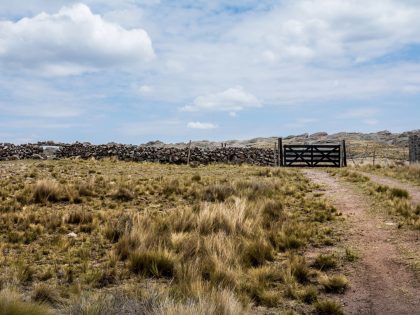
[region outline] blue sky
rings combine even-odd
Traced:
[[[326,131],[330,133],[345,131],[373,132],[386,129],[395,132],[420,128],[420,2],[410,0],[314,0],[244,1],[87,0],[83,2],[63,0],[21,0],[0,4],[0,142],[35,142],[39,140],[106,142],[112,141],[137,144],[158,139],[171,142],[205,139],[212,140],[243,139],[264,136],[283,136],[308,132]]]

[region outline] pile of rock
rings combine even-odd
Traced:
[[[188,148],[142,146],[115,144],[93,145],[89,143],[60,144],[42,143],[36,144],[14,145],[4,144],[0,144],[0,160],[31,159],[45,159],[49,158],[62,159],[70,158],[91,159],[101,159],[113,157],[125,161],[144,161],[179,164],[185,164],[188,160]],[[235,147],[215,148],[201,148],[193,147],[190,151],[189,162],[198,164],[221,163],[242,164],[242,163],[258,165],[273,165],[275,156],[272,149],[246,148]]]
[[[32,159],[42,159],[46,157],[43,154],[43,148],[36,144],[30,144],[16,145],[8,143],[0,143],[0,160],[9,160]]]

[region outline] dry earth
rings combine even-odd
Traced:
[[[351,287],[342,299],[347,314],[420,314],[420,283],[414,272],[405,263],[399,248],[403,247],[420,248],[419,237],[404,236],[392,225],[387,225],[384,218],[374,214],[370,210],[369,200],[348,183],[342,182],[323,171],[310,169],[303,171],[307,177],[324,188],[326,197],[331,199],[335,206],[346,216],[349,226],[345,243],[357,248],[360,252],[360,258],[358,262],[349,267],[348,271]],[[411,190],[407,189],[413,197],[417,196]],[[392,184],[390,180],[386,179],[387,184]],[[385,178],[380,180],[385,184]],[[374,176],[368,174],[374,180]]]

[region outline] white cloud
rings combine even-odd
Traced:
[[[182,110],[187,111],[193,112],[200,111],[223,111],[230,112],[230,115],[245,108],[254,107],[261,107],[262,105],[260,101],[256,97],[250,93],[244,90],[244,88],[240,86],[236,86],[219,93],[209,94],[204,96],[200,96],[195,99],[192,105],[183,106]]]
[[[300,1],[285,1],[274,9],[238,24],[228,32],[226,36],[228,40],[233,40],[249,47],[253,47],[263,55],[266,61],[281,60],[285,62],[305,63],[313,61],[325,63],[334,66],[346,64],[362,63],[396,50],[412,43],[420,43],[419,21],[420,7],[413,2],[390,0],[375,1],[355,0],[348,1],[326,0],[317,1],[309,0]]]
[[[200,129],[204,130],[209,129],[213,129],[218,128],[218,126],[214,124],[210,123],[196,122],[189,122],[187,125],[188,128],[195,129]]]
[[[378,113],[378,109],[376,108],[367,107],[365,108],[357,108],[351,109],[347,111],[342,114],[342,117],[347,118],[369,118],[377,114]]]
[[[147,85],[143,85],[139,87],[138,88],[138,92],[142,95],[146,95],[152,93],[154,90],[153,86]]]
[[[100,15],[93,14],[88,6],[81,4],[77,4],[70,7],[64,7],[56,14],[41,13],[31,18],[24,18],[16,22],[8,21],[0,22],[0,62],[9,68],[32,69],[48,75],[73,75],[97,69],[117,67],[128,68],[141,66],[155,57],[151,40],[146,31],[139,29],[127,30],[116,24],[105,21]]]

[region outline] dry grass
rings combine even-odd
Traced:
[[[338,171],[329,171],[333,174],[338,174],[343,177],[343,178],[356,184],[368,194],[374,198],[376,207],[382,210],[385,209],[390,214],[397,218],[400,226],[407,225],[411,226],[417,229],[420,229],[420,207],[416,207],[411,204],[409,194],[406,190],[387,186],[375,183],[368,178],[358,173],[351,170],[340,170]],[[386,169],[384,168],[372,168],[375,169]]]
[[[34,303],[23,302],[19,295],[11,291],[6,290],[2,290],[0,293],[0,314],[5,315],[43,315],[54,314],[46,306]]]
[[[395,165],[383,166],[379,165],[373,166],[372,165],[355,168],[362,171],[394,178],[420,186],[420,164],[414,164],[410,165]]]
[[[237,314],[254,313],[257,306],[274,312],[299,308],[309,313],[314,310],[313,303],[325,293],[316,289],[318,284],[317,270],[306,262],[304,254],[313,247],[330,246],[336,242],[335,227],[340,225],[339,215],[333,207],[312,193],[313,187],[297,170],[273,169],[249,166],[212,165],[204,167],[195,167],[124,162],[106,161],[32,161],[4,163],[0,171],[0,229],[4,236],[0,240],[0,248],[6,256],[0,258],[0,283],[12,284],[18,289],[29,293],[33,300],[50,304],[52,308],[63,314],[114,314],[120,309],[149,314]],[[152,296],[143,292],[156,292]]]
[[[333,300],[329,299],[325,299],[327,300],[322,300],[315,303],[315,306],[316,314],[321,315],[343,315],[344,313],[342,306],[337,302]]]

